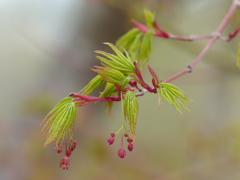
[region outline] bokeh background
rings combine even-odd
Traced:
[[[191,74],[187,74],[173,82],[187,93],[188,97],[195,101],[187,104],[191,111],[186,111],[181,115],[170,105],[166,101],[159,110],[155,94],[147,94],[139,99],[140,110],[137,127],[137,138],[134,144],[134,150],[123,160],[116,155],[120,145],[119,139],[111,146],[107,145],[106,140],[111,132],[115,132],[119,128],[121,121],[121,108],[119,103],[114,104],[113,117],[107,117],[104,113],[104,105],[100,103],[79,108],[75,128],[74,138],[79,141],[79,145],[71,157],[71,166],[67,172],[58,167],[61,156],[57,155],[53,145],[43,148],[44,138],[41,134],[40,123],[47,113],[61,99],[71,92],[78,92],[95,74],[89,69],[94,65],[99,65],[98,60],[94,56],[93,50],[110,50],[101,42],[109,42],[114,43],[116,39],[132,27],[131,20],[133,18],[142,22],[143,18],[142,12],[144,8],[156,12],[156,20],[162,27],[171,33],[184,36],[209,34],[215,30],[231,4],[231,0],[203,0],[199,1],[179,0],[85,0],[0,0],[0,92],[1,96],[0,107],[0,180],[41,180],[45,179],[58,180],[106,180],[110,179],[117,180],[240,180],[240,71],[235,66],[237,48],[240,38],[237,37],[230,42],[218,41],[211,49]],[[191,42],[181,42],[167,39],[155,38],[150,63],[163,80],[183,69],[197,56],[208,40],[202,40]],[[240,15],[238,11],[224,32],[225,36],[236,27],[240,19]],[[144,74],[150,83],[149,74],[145,69]]]

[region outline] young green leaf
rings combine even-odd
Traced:
[[[135,41],[141,37],[135,38],[140,35],[141,36],[143,34],[138,28],[134,28],[130,30],[122,36],[116,41],[116,47],[128,50],[129,49],[133,46],[137,46],[139,45],[136,45],[137,41]],[[133,43],[134,42],[136,43]]]
[[[76,108],[77,108],[73,98],[68,96],[60,101],[47,115],[43,121],[42,124],[44,124],[42,131],[46,134],[46,141],[44,145],[45,146],[55,141],[55,145],[58,146],[62,143],[65,138],[69,135],[72,137],[73,131],[73,125],[75,120],[76,114]]]
[[[103,43],[111,47],[112,49],[116,54],[116,55],[111,54],[103,51],[95,51],[95,53],[100,54],[106,57],[106,58],[100,56],[96,56],[103,64],[106,68],[107,67],[118,70],[119,71],[126,75],[129,75],[134,73],[134,66],[132,62],[132,61],[128,55],[124,56],[124,54],[116,48],[113,44],[109,43]]]
[[[148,63],[149,57],[151,53],[152,45],[152,41],[153,33],[150,31],[149,31],[145,33],[143,37],[140,49],[139,60],[139,66],[141,67],[146,64]]]
[[[114,94],[115,92],[116,94],[117,90],[114,84],[110,83],[107,83],[103,92],[101,92],[99,97],[113,96]],[[113,105],[113,102],[105,102],[105,110],[108,110],[108,115],[111,116],[112,109]]]
[[[146,23],[148,27],[153,28],[153,24],[155,16],[153,12],[152,14],[152,12],[145,9],[144,10],[144,16]]]
[[[143,35],[143,31],[142,33],[138,28],[134,28],[130,30],[125,34],[117,40],[116,45],[119,48],[126,49],[128,52],[132,60],[132,62],[137,60],[138,59],[140,44],[141,46],[141,39]]]
[[[238,47],[239,45],[237,55],[236,65],[239,69],[240,67],[240,42],[239,44]]]
[[[130,130],[134,139],[135,136],[136,127],[138,112],[138,102],[136,97],[135,96],[134,92],[130,91],[127,91],[125,95],[124,102],[123,101],[124,113],[125,119],[127,120]]]
[[[101,76],[103,80],[110,83],[122,85],[120,86],[123,87],[130,81],[130,78],[126,76],[125,77],[123,73],[119,71],[108,67],[104,67],[94,66],[94,67],[98,69],[91,69],[96,72]]]
[[[188,99],[185,93],[176,86],[169,83],[163,83],[163,82],[158,84],[158,91],[160,102],[162,98],[165,99],[171,104],[176,107],[177,111],[178,110],[181,114],[182,112],[180,105],[180,104],[187,110],[189,110],[186,105],[184,101],[188,101],[189,102],[193,100]],[[161,104],[161,102],[158,103]]]
[[[98,75],[94,77],[83,89],[79,91],[80,94],[87,95],[89,94],[94,90],[102,85],[103,85],[104,81],[105,82],[100,75]]]
[[[115,92],[116,94],[117,90],[114,84],[112,83],[107,83],[105,87],[103,92],[101,92],[99,97],[101,97],[112,96]]]

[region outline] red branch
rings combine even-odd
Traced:
[[[216,40],[220,37],[222,32],[229,22],[229,21],[238,7],[240,3],[240,1],[238,0],[233,0],[233,2],[227,13],[218,27],[210,40],[203,49],[193,62],[185,69],[181,71],[169,78],[164,81],[165,82],[169,82],[183,75],[192,71],[192,70],[198,63],[202,58],[208,51],[212,46]],[[231,37],[233,37],[232,38],[236,36],[236,35],[239,31],[238,29],[236,33],[235,31]]]
[[[240,23],[238,26],[233,33],[232,33],[227,36],[222,36],[220,33],[223,29],[222,30],[218,28],[215,32],[219,32],[219,34],[215,33],[208,35],[203,35],[199,36],[195,35],[192,35],[188,37],[179,36],[169,33],[159,26],[155,20],[153,23],[153,27],[155,31],[153,35],[157,37],[173,39],[183,41],[189,41],[207,39],[213,39],[216,37],[222,40],[229,41],[233,38],[239,33],[240,29]],[[240,2],[239,0],[233,0],[232,6],[231,7],[225,17],[228,19],[224,19],[225,23],[223,27],[225,27],[228,23],[230,18],[237,8],[239,6]],[[132,21],[135,26],[136,27],[144,33],[148,32],[150,29],[150,28],[143,24],[136,21],[137,20],[132,20]],[[219,30],[221,31],[218,31]]]

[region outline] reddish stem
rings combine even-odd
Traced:
[[[169,78],[164,81],[165,82],[169,82],[187,73],[192,71],[192,67],[193,69],[197,64],[208,51],[212,46],[214,43],[220,36],[222,32],[228,23],[230,19],[238,7],[238,3],[239,1],[234,0],[226,15],[225,16],[219,26],[216,30],[214,34],[210,40],[200,53],[196,58],[189,66],[189,68],[183,70]]]
[[[149,27],[145,26],[145,25],[138,22],[136,20],[132,20],[133,24],[140,30],[144,33],[145,33],[149,31]]]
[[[240,22],[238,26],[234,31],[235,32],[230,33],[228,37],[227,41],[230,41],[232,39],[239,33],[240,29]]]

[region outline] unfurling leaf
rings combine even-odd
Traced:
[[[88,95],[89,94],[94,90],[102,85],[103,85],[104,81],[105,82],[100,75],[98,75],[94,77],[81,91],[78,92],[84,95]]]
[[[138,57],[138,54],[139,48],[141,44],[141,37],[143,36],[143,32],[141,32],[138,28],[134,28],[130,30],[127,33],[122,36],[117,40],[116,45],[119,49],[126,49],[128,52],[132,60],[132,61],[136,61]]]
[[[182,113],[182,111],[180,107],[180,103],[186,110],[189,110],[186,105],[184,101],[188,101],[189,102],[193,100],[188,99],[185,93],[176,86],[169,83],[162,83],[164,82],[160,83],[159,84],[158,90],[160,102],[162,98],[166,99],[169,103],[176,107],[177,110],[181,113]]]
[[[153,12],[152,14],[152,12],[145,9],[144,10],[144,16],[146,23],[148,27],[153,28],[153,24],[155,16]]]
[[[101,76],[104,81],[115,84],[119,84],[122,88],[123,87],[130,81],[130,77],[125,77],[123,73],[119,71],[108,67],[104,67],[94,66],[94,67],[98,69],[91,69],[96,72]]]
[[[117,93],[117,90],[114,84],[112,83],[107,83],[105,87],[103,92],[101,92],[99,97],[101,97],[112,96],[116,91]]]
[[[240,67],[240,42],[239,44],[238,47],[239,45],[237,55],[236,65],[239,69]]]
[[[134,92],[130,91],[127,91],[125,95],[124,102],[123,101],[124,111],[124,115],[126,120],[127,120],[130,130],[134,139],[135,136],[135,132],[137,120],[138,112],[138,102],[135,96]]]
[[[108,43],[103,43],[111,47],[112,49],[116,54],[117,55],[112,54],[102,51],[95,51],[95,53],[100,54],[106,57],[106,58],[99,56],[95,56],[102,62],[103,66],[111,68],[119,71],[126,75],[130,75],[134,73],[134,66],[130,57],[129,57],[127,52],[126,51],[126,56],[113,45],[114,44]]]
[[[140,67],[141,67],[146,64],[148,63],[149,57],[151,53],[152,45],[152,41],[153,33],[150,31],[149,31],[145,33],[143,37],[142,42],[140,47],[139,62]]]
[[[137,28],[134,28],[130,30],[125,34],[118,39],[116,43],[117,48],[122,48],[127,50],[131,57],[133,61],[138,61],[139,59],[140,68],[148,62],[152,47],[152,39],[154,32],[154,26],[153,28],[154,20],[154,14],[147,10],[144,10],[144,17],[146,22],[146,26],[136,21],[134,21],[135,27],[136,25],[137,24],[142,26],[140,27],[144,27],[144,30],[141,30],[141,28],[137,26]]]
[[[117,90],[114,84],[110,83],[107,83],[103,92],[101,92],[99,97],[113,96],[114,94],[115,92],[116,94]],[[108,115],[111,116],[112,109],[113,105],[113,102],[105,102],[105,110],[108,110]]]
[[[55,145],[58,146],[61,144],[64,139],[68,136],[72,137],[73,131],[73,125],[75,120],[76,114],[76,105],[74,101],[74,98],[68,96],[60,101],[47,115],[43,121],[42,124],[44,125],[42,130],[46,135],[46,141],[44,145],[45,146],[55,141]]]

